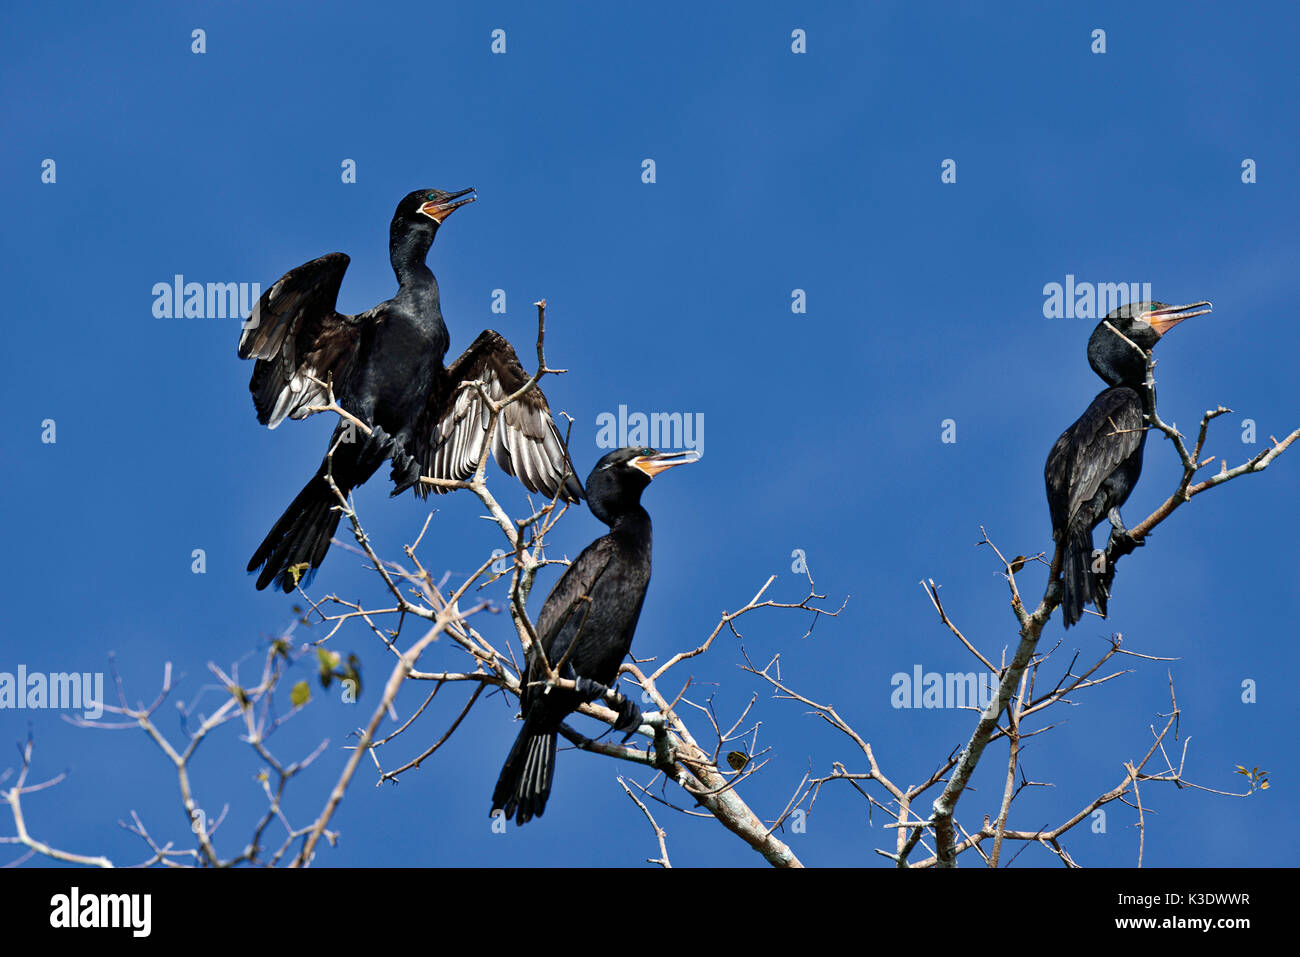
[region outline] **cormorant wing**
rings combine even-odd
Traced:
[[[1082,506],[1093,499],[1116,468],[1139,448],[1146,425],[1137,393],[1132,389],[1121,387],[1106,390],[1097,397],[1084,413],[1058,440],[1049,454],[1045,469],[1054,531],[1065,531]]]
[[[598,626],[590,622],[594,593],[615,554],[617,545],[606,535],[588,545],[570,565],[547,597],[536,623],[538,641],[552,667],[556,667],[567,654],[571,663],[574,655],[569,650],[576,640],[599,641],[601,636],[594,633]],[[545,672],[535,654],[529,656],[528,681],[545,680]],[[524,703],[526,713],[535,695],[530,694]]]
[[[286,418],[305,419],[307,406],[327,404],[327,390],[311,380],[327,381],[332,377],[336,389],[354,357],[358,345],[360,326],[353,317],[339,314],[335,308],[340,284],[350,260],[344,253],[330,253],[287,272],[262,295],[245,324],[238,347],[239,357],[258,359],[249,385],[260,423],[274,429]]]
[[[569,567],[548,596],[537,621],[537,632],[539,640],[554,664],[564,653],[580,631],[587,616],[586,609],[599,582],[609,566],[616,546],[607,536],[590,544]]]
[[[481,381],[494,402],[500,402],[523,386],[529,379],[510,344],[495,331],[487,330],[447,370],[445,392],[435,395],[438,407],[430,411],[441,418],[430,425],[420,459],[425,476],[463,481],[472,475],[481,456],[490,418],[489,408],[476,387],[458,388],[461,383]],[[492,453],[506,474],[516,475],[530,491],[575,502],[585,497],[542,391],[536,386],[502,411],[495,431]],[[417,485],[417,492],[424,497],[433,486]]]

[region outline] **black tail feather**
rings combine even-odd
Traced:
[[[1107,617],[1107,604],[1114,575],[1113,568],[1108,563],[1106,571],[1099,573],[1093,571],[1094,553],[1091,530],[1082,530],[1071,535],[1064,550],[1062,566],[1062,583],[1063,589],[1061,607],[1065,628],[1069,628],[1081,619],[1085,605],[1092,603],[1103,618]]]
[[[323,560],[340,519],[340,512],[334,508],[338,501],[323,473],[319,471],[298,494],[269,532],[248,563],[248,572],[262,568],[255,586],[261,591],[274,580],[276,587],[288,593],[293,591],[297,582],[308,584]],[[291,569],[305,565],[297,579]]]
[[[535,734],[526,721],[504,764],[493,793],[492,813],[502,809],[507,820],[514,817],[518,825],[522,825],[534,817],[542,817],[553,783],[556,749],[556,732]]]
[[[1090,594],[1089,581],[1089,563],[1091,555],[1090,535],[1086,541],[1080,541],[1077,536],[1071,536],[1064,548],[1062,571],[1062,591],[1061,609],[1066,629],[1078,622],[1082,615],[1084,606]]]
[[[394,448],[393,441],[382,429],[375,427],[363,440],[353,444],[340,444],[346,423],[341,423],[333,434],[332,453],[322,463],[316,474],[298,494],[273,527],[248,563],[249,573],[261,569],[256,585],[260,591],[272,582],[286,593],[292,592],[297,583],[308,584],[324,558],[341,517],[338,498],[327,477],[333,475],[335,485],[344,497],[371,477]],[[303,566],[296,581],[292,568]]]

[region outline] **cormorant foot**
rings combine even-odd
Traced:
[[[391,459],[392,463],[391,479],[395,487],[389,496],[396,496],[415,485],[419,480],[421,472],[419,464],[415,458],[404,451],[399,450],[394,452]]]
[[[383,428],[377,425],[372,425],[370,433],[356,438],[361,444],[358,457],[363,460],[377,461],[377,465],[382,463],[382,460],[389,457],[394,445],[392,438]]]
[[[638,705],[630,699],[620,694],[620,701],[617,710],[620,716],[614,727],[615,732],[625,731],[624,743],[631,739],[643,722],[643,715]]]
[[[1112,529],[1107,551],[1117,558],[1121,556],[1130,554],[1137,548],[1145,545],[1145,539],[1137,539],[1126,529]]]
[[[616,699],[615,703],[609,702],[606,697],[612,690],[591,679],[584,677],[579,677],[574,680],[577,692],[590,702],[599,700],[617,712],[619,716],[613,727],[616,732],[621,731],[627,732],[624,741],[630,739],[644,722],[640,708],[631,700],[616,690],[612,692]]]

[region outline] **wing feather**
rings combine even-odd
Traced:
[[[1137,393],[1129,388],[1111,388],[1099,394],[1082,416],[1059,438],[1048,457],[1045,472],[1048,482],[1054,529],[1068,528],[1083,505],[1093,500],[1106,480],[1141,444],[1145,423]]]
[[[511,345],[496,332],[487,329],[447,370],[445,388],[437,394],[436,406],[430,409],[421,460],[425,476],[462,481],[472,476],[484,452],[492,413],[477,387],[460,385],[478,381],[494,402],[501,402],[529,381]],[[531,491],[573,502],[582,498],[582,490],[541,389],[535,387],[503,410],[492,443],[492,453],[505,473],[515,475]],[[425,496],[432,487],[421,484],[416,491]]]
[[[601,636],[588,633],[583,629],[592,604],[591,599],[616,550],[615,544],[606,535],[588,545],[571,564],[549,594],[536,622],[538,641],[552,667],[559,664],[575,641],[584,636],[597,641]],[[529,682],[540,681],[546,676],[537,653],[530,653],[528,663]],[[525,715],[537,697],[535,689],[524,700]]]
[[[359,325],[352,317],[339,314],[335,308],[339,289],[350,258],[342,253],[331,253],[287,272],[262,295],[244,325],[238,348],[239,357],[257,359],[249,387],[261,423],[275,429],[286,417],[300,419],[307,415],[306,407],[326,402],[328,391],[313,380],[338,382],[353,362],[359,339]]]

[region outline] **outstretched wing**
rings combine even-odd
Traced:
[[[1093,499],[1116,468],[1138,449],[1141,443],[1145,424],[1136,393],[1127,388],[1112,388],[1100,394],[1077,421],[1059,438],[1049,455],[1045,469],[1054,531],[1066,530],[1083,505]]]
[[[496,332],[487,330],[447,369],[446,388],[435,393],[435,407],[431,407],[419,457],[425,476],[463,481],[472,475],[483,453],[490,421],[490,411],[477,387],[459,388],[460,384],[481,381],[494,402],[501,402],[526,384],[529,379],[510,344]],[[502,411],[493,437],[492,452],[502,470],[517,477],[528,490],[575,503],[585,497],[542,390],[535,386]],[[416,489],[423,496],[436,487],[421,484]]]
[[[327,390],[312,380],[337,382],[344,376],[355,354],[359,337],[359,324],[336,311],[337,294],[350,257],[342,253],[330,253],[287,272],[262,295],[245,324],[238,348],[239,357],[258,359],[249,385],[260,423],[275,429],[286,416],[297,419],[307,417],[306,407],[327,403]]]

